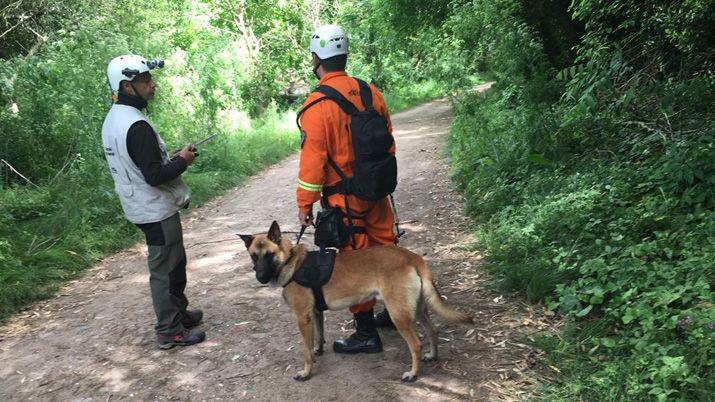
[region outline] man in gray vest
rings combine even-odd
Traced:
[[[206,332],[189,329],[201,323],[203,315],[202,310],[187,310],[188,300],[184,293],[186,285],[186,259],[179,210],[188,207],[190,190],[182,181],[180,176],[194,160],[195,152],[193,145],[189,144],[180,151],[177,157],[170,158],[164,142],[142,111],[153,98],[156,86],[148,70],[163,66],[163,61],[149,62],[142,57],[134,55],[124,55],[115,58],[109,63],[107,72],[109,84],[114,94],[114,104],[106,116],[102,129],[102,139],[106,158],[115,184],[115,188],[127,219],[138,226],[144,232],[148,249],[148,261],[152,301],[157,320],[155,327],[159,349],[169,349],[175,346],[185,346],[203,342]]]

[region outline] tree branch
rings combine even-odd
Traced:
[[[19,172],[10,164],[5,160],[4,159],[0,159],[0,161],[9,167],[11,171],[15,173],[25,180],[27,182],[35,187],[39,189],[40,187],[35,184]]]
[[[1,34],[0,33],[0,38],[4,37],[6,35],[22,24],[24,20],[22,18],[18,23],[11,27],[7,30]]]

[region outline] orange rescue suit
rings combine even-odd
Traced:
[[[333,186],[340,181],[340,177],[328,162],[328,154],[348,178],[353,176],[354,156],[351,135],[349,131],[351,116],[341,110],[337,104],[329,99],[312,106],[302,114],[300,119],[302,140],[297,193],[297,201],[300,212],[308,214],[312,210],[312,204],[321,199],[321,191],[324,187]],[[396,244],[396,237],[393,231],[394,217],[388,198],[370,202],[348,195],[348,203],[354,226],[365,226],[365,233],[354,233],[356,250],[377,245]],[[330,72],[323,76],[318,84],[330,86],[335,89],[360,110],[364,110],[360,98],[359,86],[356,80],[350,77],[344,72]],[[387,120],[389,133],[393,133],[388,111],[382,95],[376,87],[370,84],[373,100],[373,107]],[[331,207],[339,206],[345,212],[345,196],[341,194],[333,194],[326,200]],[[354,313],[370,310],[375,304],[375,299],[359,305],[351,306],[350,311]],[[303,107],[324,95],[314,91],[304,103]],[[352,250],[352,242],[348,242],[340,251]],[[395,154],[394,141],[390,153]]]

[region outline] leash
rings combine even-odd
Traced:
[[[301,229],[297,237],[296,244],[298,244],[306,229],[308,225],[301,225]]]
[[[389,196],[392,206],[393,211],[395,216],[395,225],[398,239],[404,235],[406,231],[401,231],[399,226],[400,222],[400,220],[397,211],[396,205],[392,194],[389,195]]]

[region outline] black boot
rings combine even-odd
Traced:
[[[183,331],[173,335],[167,334],[157,334],[158,348],[164,350],[172,349],[175,346],[188,346],[203,342],[206,336],[204,331],[193,330],[189,329],[184,329]]]
[[[347,354],[364,353],[377,353],[382,352],[382,344],[379,335],[377,331],[372,308],[371,310],[354,314],[356,326],[356,332],[346,339],[341,339],[334,342],[333,347],[334,352]]]
[[[187,310],[182,313],[182,323],[185,329],[192,328],[199,325],[201,323],[203,316],[202,310]]]
[[[394,329],[396,328],[394,324],[391,319],[391,318],[387,309],[385,309],[380,313],[376,314],[375,317],[376,326],[379,328],[387,328]]]

